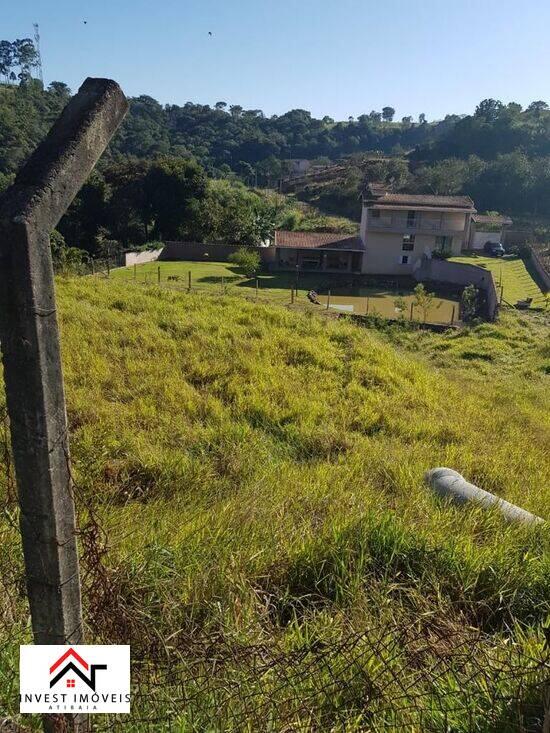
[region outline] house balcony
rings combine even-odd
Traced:
[[[465,225],[458,226],[456,222],[443,219],[430,218],[418,215],[413,219],[400,215],[392,215],[378,218],[368,217],[367,230],[376,231],[382,231],[396,233],[420,233],[450,236],[463,234],[465,231]]]

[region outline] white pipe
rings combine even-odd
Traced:
[[[458,504],[464,504],[470,502],[474,502],[485,508],[496,508],[508,521],[537,524],[544,523],[543,519],[480,488],[466,481],[462,475],[451,469],[443,467],[439,467],[426,471],[425,480],[437,495]]]

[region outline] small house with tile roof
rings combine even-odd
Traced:
[[[272,262],[272,268],[280,270],[300,270],[339,273],[361,273],[364,249],[363,243],[359,237],[329,233],[307,232],[276,230],[274,240],[275,256]]]

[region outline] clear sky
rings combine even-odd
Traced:
[[[550,102],[550,1],[546,0],[89,0],[19,0],[7,3],[1,16],[0,39],[32,36],[32,22],[39,22],[45,81],[62,80],[75,91],[86,76],[104,76],[116,79],[128,95],[149,94],[163,103],[183,104],[187,101],[210,104],[220,100],[277,115],[293,108],[309,109],[315,116],[329,115],[339,120],[391,105],[399,117],[424,112],[430,120],[451,113],[471,113],[479,100],[489,97],[526,104],[538,98]]]

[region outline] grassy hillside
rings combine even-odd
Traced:
[[[479,485],[550,519],[550,374],[549,323],[543,315],[505,315],[502,323],[446,335],[390,330],[378,333],[347,323],[231,296],[190,295],[158,288],[88,278],[58,283],[68,407],[80,522],[83,530],[86,611],[90,640],[133,643],[134,679],[150,697],[138,696],[131,719],[119,724],[124,731],[152,730],[139,720],[157,721],[155,730],[201,731],[208,730],[418,730],[491,731],[519,730],[505,698],[517,694],[532,720],[542,716],[542,693],[534,689],[536,660],[544,654],[543,626],[550,613],[550,536],[547,528],[530,530],[504,525],[497,516],[442,506],[431,497],[423,483],[424,470],[441,464],[453,467]],[[17,644],[29,637],[11,476],[1,471],[0,488],[5,511],[0,521],[0,580],[8,591],[0,596],[0,696],[7,715],[16,716]],[[105,554],[98,566],[96,519],[104,530]]]
[[[538,284],[530,272],[523,259],[519,257],[507,257],[502,259],[475,254],[470,254],[452,258],[453,261],[462,262],[485,268],[493,273],[494,278],[499,294],[501,285],[504,302],[514,305],[520,300],[531,298],[533,308],[545,308],[545,296]]]

